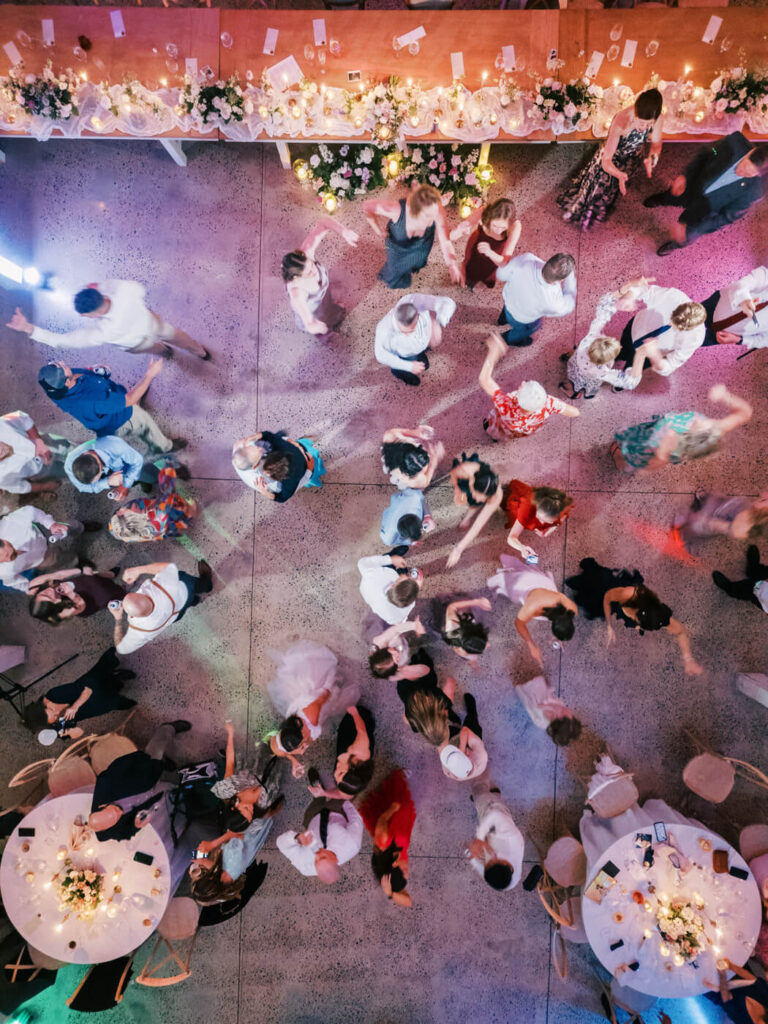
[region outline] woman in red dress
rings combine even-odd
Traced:
[[[512,547],[519,551],[524,558],[537,557],[534,549],[522,543],[519,538],[524,530],[534,531],[538,536],[546,536],[555,531],[568,517],[573,507],[573,500],[562,491],[548,487],[532,487],[522,481],[515,479],[510,482],[506,502],[507,526],[511,529],[506,542]]]
[[[412,907],[411,895],[406,890],[409,871],[408,862],[408,850],[416,812],[405,775],[401,769],[395,769],[382,782],[377,789],[368,796],[359,808],[366,827],[374,842],[372,861],[373,870],[385,894],[400,906]]]
[[[511,258],[520,236],[521,224],[516,215],[514,204],[505,197],[474,212],[451,232],[452,241],[469,234],[462,271],[462,282],[472,290],[476,284],[483,282],[490,289],[495,286],[497,269],[507,263]]]

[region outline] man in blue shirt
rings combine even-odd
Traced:
[[[407,548],[421,539],[422,535],[434,529],[434,521],[425,506],[423,492],[412,488],[397,491],[392,495],[389,506],[383,511],[380,536],[385,545],[395,548],[403,547]]]
[[[62,362],[50,363],[41,368],[38,378],[40,385],[51,400],[64,412],[76,419],[99,437],[112,436],[141,439],[152,452],[176,451],[185,447],[186,441],[166,437],[154,419],[140,404],[152,381],[162,369],[163,360],[152,358],[143,379],[131,391],[112,380],[106,368],[71,368]]]
[[[65,473],[77,489],[84,493],[97,493],[112,488],[112,497],[121,501],[136,482],[150,484],[157,481],[158,469],[151,463],[144,464],[144,457],[118,437],[108,436],[83,443],[70,452],[64,464]]]

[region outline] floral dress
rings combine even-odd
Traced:
[[[530,412],[522,408],[517,401],[517,392],[505,393],[499,388],[493,396],[493,409],[484,425],[488,436],[498,441],[507,438],[523,437],[534,433],[553,413],[560,413],[567,408],[567,404],[549,395],[544,405],[538,412]]]
[[[613,292],[605,294],[599,299],[594,318],[586,335],[580,342],[567,364],[567,375],[573,387],[574,394],[583,391],[586,398],[594,397],[604,383],[625,390],[632,390],[640,383],[641,377],[633,377],[630,366],[623,370],[616,369],[612,364],[595,365],[589,358],[589,349],[593,341],[602,333],[603,329],[616,311],[616,301]]]
[[[618,179],[604,170],[602,164],[603,146],[599,146],[589,162],[556,199],[557,203],[563,210],[563,219],[579,225],[585,230],[594,222],[605,221],[610,215],[620,193]],[[616,168],[631,177],[642,163],[645,144],[652,130],[652,126],[643,131],[635,128],[625,135],[621,135],[612,162]]]
[[[695,412],[684,412],[659,415],[648,421],[627,428],[614,435],[626,464],[636,469],[644,468],[650,462],[667,432],[671,429],[682,437],[686,435],[696,414]],[[677,464],[683,461],[683,455],[676,449],[669,457],[669,463]]]

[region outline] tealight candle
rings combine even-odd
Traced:
[[[652,907],[650,903],[646,901],[644,904],[644,908],[649,914],[652,910]]]
[[[160,81],[160,85],[163,87],[167,87],[168,82],[166,78],[161,78]]]
[[[35,879],[35,873],[32,871],[28,871],[25,876],[25,879],[28,884],[32,884]]]
[[[659,951],[662,957],[667,957],[670,955],[670,949],[665,943],[661,943],[659,947]]]
[[[413,127],[417,127],[419,124],[419,120],[418,116],[414,115],[410,117],[410,123]]]
[[[63,928],[63,924],[59,923],[54,927],[54,931],[58,933],[62,932]]]
[[[675,953],[673,959],[674,964],[677,966],[682,966],[685,961],[683,956],[679,953]]]
[[[703,112],[699,111],[694,115],[694,119],[696,122],[700,122],[703,120],[704,116]]]

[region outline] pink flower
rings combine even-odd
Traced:
[[[437,161],[434,159],[428,163],[428,168],[433,170],[437,168]]]
[[[441,173],[445,173],[447,169],[447,167],[445,163],[441,163],[438,168],[440,172]]]

